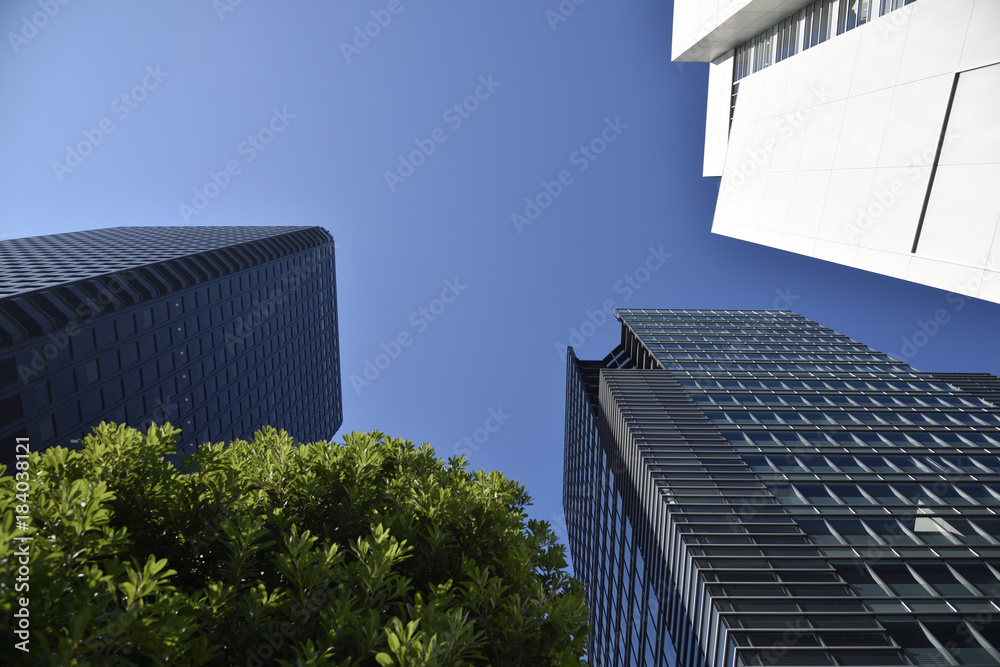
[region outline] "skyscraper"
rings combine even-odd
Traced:
[[[712,232],[1000,303],[1000,191],[993,185],[1000,180],[1000,73],[1000,3],[991,0],[675,0],[672,53],[673,60],[709,62],[704,175],[722,177]]]
[[[922,372],[796,314],[773,311],[618,310],[622,342],[603,361],[583,361],[568,351],[564,492],[564,505],[575,572],[588,586],[593,628],[590,664],[597,666],[906,665],[998,665],[1000,656],[1000,379],[988,374],[934,374]]]
[[[104,419],[139,427],[169,421],[183,431],[183,447],[246,437],[265,424],[283,428],[302,441],[329,440],[342,422],[342,408],[333,238],[320,227],[240,226],[232,227],[121,227],[0,241],[0,436],[5,461],[12,459],[15,437],[29,437],[32,450],[57,445],[69,446]]]

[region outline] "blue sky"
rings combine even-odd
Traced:
[[[558,0],[524,3],[385,0],[345,3],[186,0],[182,2],[6,0],[0,9],[0,84],[0,235],[8,238],[121,225],[321,225],[336,237],[345,421],[342,432],[375,429],[434,446],[442,457],[463,449],[474,468],[498,469],[524,483],[535,499],[533,516],[551,521],[560,535],[565,363],[556,349],[582,327],[581,358],[602,358],[619,340],[617,323],[601,318],[602,307],[722,308],[790,308],[926,371],[1000,371],[1000,306],[709,233],[720,180],[701,178],[708,65],[670,63],[671,2],[587,0],[557,22]],[[475,451],[461,443],[494,422],[504,421]],[[943,321],[930,337],[919,332],[937,314]],[[366,362],[382,364],[363,384]]]

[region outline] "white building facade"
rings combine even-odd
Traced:
[[[675,61],[710,61],[704,175],[722,177],[712,232],[1000,303],[1000,0],[675,0],[672,57]]]

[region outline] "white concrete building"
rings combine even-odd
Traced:
[[[675,0],[672,57],[675,61],[710,61],[704,175],[722,179],[712,228],[714,232],[1000,303],[1000,0]]]

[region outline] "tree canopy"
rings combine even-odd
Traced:
[[[528,518],[526,489],[498,472],[468,471],[464,457],[437,459],[433,449],[376,432],[347,434],[343,443],[296,444],[287,433],[265,427],[249,441],[205,445],[177,462],[174,454],[179,432],[169,424],[142,431],[103,422],[76,452],[56,446],[17,464],[30,490],[20,496],[13,474],[0,477],[0,626],[14,627],[20,597],[30,600],[30,653],[16,649],[13,640],[0,647],[0,661],[11,664],[108,665],[487,665],[508,666],[580,664],[587,640],[587,614],[581,584],[566,573],[565,552],[547,523]],[[15,590],[19,548],[28,543],[28,589]],[[14,508],[27,511],[29,531],[18,530]]]

